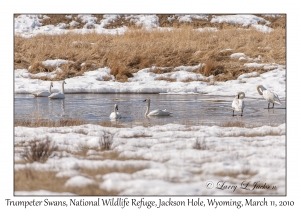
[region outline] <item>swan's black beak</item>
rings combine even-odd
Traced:
[[[146,102],[147,100],[146,99],[142,102]]]

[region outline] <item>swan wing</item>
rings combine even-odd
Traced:
[[[65,95],[59,92],[60,93],[54,93],[49,96],[49,98],[54,99],[61,99],[65,98]]]
[[[245,105],[243,100],[241,99],[234,99],[232,103],[232,109],[236,111],[240,111],[244,109]]]
[[[277,105],[281,105],[281,102],[277,94],[273,93],[274,95],[274,100],[273,98],[274,103],[279,104]]]
[[[47,97],[51,95],[49,92],[45,91],[40,91],[32,93],[35,97]]]
[[[244,101],[243,100],[239,100],[239,109],[242,110],[244,109],[245,105]]]
[[[237,99],[234,99],[232,103],[232,109],[237,111],[238,109],[239,103]]]
[[[166,110],[160,110],[158,109],[156,110],[151,111],[148,115],[155,116],[167,116],[173,113],[169,112],[165,109]]]
[[[120,113],[118,111],[117,113],[113,112],[110,114],[110,118],[113,119],[120,119],[122,117]]]
[[[278,95],[268,90],[264,90],[266,91],[263,91],[263,95],[266,100],[270,103],[275,103],[281,105],[280,99],[279,99]]]

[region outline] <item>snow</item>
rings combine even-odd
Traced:
[[[246,55],[243,53],[234,53],[230,55],[230,58],[234,58],[232,59],[237,58],[243,57]]]
[[[66,60],[60,59],[56,59],[54,60],[47,60],[42,62],[42,63],[44,66],[57,67],[63,64],[68,63],[68,61]]]
[[[53,25],[42,25],[41,20],[50,17],[38,15],[21,15],[15,18],[14,33],[17,35],[29,38],[38,34],[59,34],[72,32],[79,33],[87,33],[92,32],[110,34],[121,34],[128,30],[127,26],[111,29],[106,29],[105,26],[121,17],[120,15],[107,14],[103,15],[103,19],[99,21],[96,17],[88,14],[77,15],[77,21],[71,20],[71,15],[66,17],[70,19],[69,24],[61,23],[55,26]],[[265,33],[269,33],[274,30],[268,26],[270,22],[261,17],[253,15],[222,15],[220,16],[214,16],[211,20],[212,23],[221,23],[225,22],[231,24],[237,24],[245,27],[250,26],[259,31]],[[125,19],[137,25],[145,28],[149,30],[157,29],[162,30],[174,30],[174,29],[159,27],[159,19],[157,15],[123,15]],[[191,15],[177,15],[167,18],[170,22],[177,18],[179,22],[192,22],[193,19],[200,20],[208,20],[208,16],[204,14],[195,14]],[[85,23],[82,29],[65,29],[69,26],[77,26],[79,21]],[[199,28],[198,31],[217,31],[217,28],[210,28]]]
[[[48,137],[57,147],[56,156],[48,159],[45,163],[15,164],[15,170],[30,169],[41,171],[52,171],[57,173],[57,177],[69,177],[64,186],[81,187],[89,185],[99,185],[101,189],[118,191],[120,195],[213,195],[230,194],[234,192],[204,188],[207,180],[217,181],[226,179],[226,175],[237,174],[230,182],[236,184],[242,182],[245,178],[249,181],[263,180],[268,183],[276,183],[277,186],[281,186],[277,191],[264,193],[279,194],[285,194],[285,144],[286,124],[273,127],[269,126],[262,126],[254,129],[250,128],[207,126],[190,126],[171,124],[160,126],[144,127],[138,126],[131,128],[109,128],[90,124],[78,126],[49,128],[43,127],[34,128],[22,127],[15,127],[15,144],[36,139],[44,139]],[[116,152],[121,159],[101,159],[101,153],[96,151],[99,147],[99,137],[108,132],[114,134],[111,152]],[[96,176],[104,180],[100,183],[80,173],[82,169],[98,170],[102,168],[110,168],[109,172]],[[201,150],[193,148],[197,139],[205,140],[207,148]],[[89,154],[83,159],[74,155],[84,147],[90,148]],[[15,151],[15,158],[19,158],[23,148]],[[132,169],[134,173],[125,173],[124,168]],[[78,130],[84,131],[88,135],[77,134]],[[244,173],[247,168],[247,174],[253,174],[250,176]],[[23,195],[25,192],[16,192]],[[46,193],[43,190],[40,194]],[[136,136],[140,136],[137,140]]]
[[[286,71],[285,66],[276,64],[268,64],[256,63],[245,63],[244,66],[248,68],[259,68],[270,69],[268,72],[258,75],[256,73],[240,75],[237,80],[231,80],[224,82],[216,82],[212,85],[204,80],[213,81],[213,76],[207,77],[200,74],[193,73],[192,71],[205,64],[200,64],[193,66],[180,66],[173,69],[176,71],[162,74],[156,74],[150,71],[156,67],[142,69],[133,75],[135,77],[129,78],[129,82],[123,83],[115,81],[114,76],[110,75],[110,68],[102,68],[92,71],[86,72],[81,76],[66,79],[65,94],[72,93],[172,93],[179,93],[188,94],[192,93],[199,94],[230,96],[235,95],[237,91],[244,91],[248,97],[255,98],[262,98],[257,92],[256,86],[260,84],[277,93],[280,99],[285,99],[286,91]],[[47,73],[31,74],[25,69],[17,69],[15,72],[15,93],[29,93],[40,90],[48,90],[50,82],[37,79],[31,79],[34,75],[35,77],[48,75],[53,77],[55,73]],[[61,87],[60,82],[54,81],[53,92],[59,92]],[[170,78],[176,80],[175,82],[170,82],[163,80],[156,80],[159,78]],[[188,79],[197,80],[190,82],[181,82]],[[104,81],[104,78],[110,78],[110,81]],[[233,54],[235,58],[238,55]]]
[[[201,32],[210,31],[211,32],[218,31],[218,29],[213,27],[205,27],[203,28],[198,28],[197,30]]]
[[[252,24],[252,28],[253,27],[257,30],[265,33],[269,33],[275,30],[267,26],[263,25]]]
[[[243,26],[256,25],[261,22],[267,25],[271,23],[263,18],[253,15],[223,15],[221,16],[214,16],[211,20],[212,23],[224,23],[222,22],[233,24],[238,24]]]
[[[96,183],[91,179],[81,176],[75,176],[71,178],[66,181],[65,186],[70,187],[70,186],[73,187],[84,187],[88,185],[92,185]]]
[[[206,15],[177,15],[178,17],[178,21],[181,22],[192,22],[192,19],[198,19],[207,20],[208,18],[208,16]]]
[[[158,27],[159,23],[159,18],[155,15],[129,15],[124,18],[126,19],[130,19],[130,21],[134,23],[138,26],[142,26],[147,29],[155,28]]]

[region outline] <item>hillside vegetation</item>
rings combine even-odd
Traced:
[[[135,26],[132,22],[121,19],[106,26],[108,28],[114,28],[125,25],[131,28],[123,34],[116,35],[100,34],[93,32],[87,34],[69,33],[58,35],[38,35],[31,38],[24,38],[15,35],[14,50],[14,69],[27,68],[30,73],[49,72],[54,71],[56,67],[43,66],[42,61],[56,59],[64,59],[70,61],[60,66],[62,70],[55,78],[51,79],[47,77],[41,78],[45,80],[60,80],[81,75],[86,71],[94,70],[101,67],[109,67],[117,81],[125,82],[136,72],[144,68],[156,67],[154,73],[163,73],[172,71],[176,66],[189,66],[204,63],[206,64],[193,72],[200,73],[206,76],[215,75],[215,81],[224,81],[235,79],[241,74],[256,71],[260,73],[270,71],[263,68],[245,68],[244,63],[256,59],[258,63],[274,63],[286,65],[286,18],[284,14],[277,18],[263,17],[272,23],[268,26],[274,29],[271,33],[263,33],[251,27],[243,27],[238,25],[223,23],[219,24],[210,23],[210,19],[206,20],[194,20],[190,23],[181,23],[177,21],[170,22],[166,19],[171,15],[158,15],[160,27],[173,27],[175,30],[149,30]],[[65,15],[46,15],[51,17],[43,21],[43,25],[50,24],[54,25],[64,22]],[[234,59],[229,56],[234,53],[244,53],[249,59],[244,60]],[[209,30],[199,31],[199,27],[213,27],[219,29],[213,31]],[[95,15],[100,21],[103,15]],[[77,29],[83,25],[76,25]]]

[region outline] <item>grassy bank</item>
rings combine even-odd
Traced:
[[[30,38],[23,38],[15,35],[14,69],[27,68],[33,74],[41,72],[50,72],[56,69],[53,67],[43,66],[42,61],[54,59],[64,59],[71,62],[59,66],[62,70],[53,80],[60,80],[81,75],[86,71],[94,70],[101,67],[109,67],[111,70],[111,74],[115,76],[118,81],[125,82],[136,72],[144,68],[155,66],[158,68],[167,67],[169,71],[178,66],[196,65],[200,63],[207,64],[193,72],[200,73],[206,76],[215,75],[215,81],[224,81],[235,79],[241,74],[256,71],[260,73],[268,71],[262,68],[248,68],[243,65],[250,60],[239,61],[238,59],[229,58],[232,53],[240,52],[253,59],[261,57],[260,63],[269,63],[286,64],[286,35],[285,24],[283,24],[277,19],[273,19],[274,32],[268,33],[262,33],[250,27],[246,28],[237,25],[219,24],[214,24],[214,26],[218,25],[219,31],[207,31],[201,32],[195,29],[197,24],[176,24],[176,30],[169,31],[165,30],[154,30],[148,31],[137,27],[133,27],[125,33],[121,35],[109,35],[93,33],[85,34],[79,34],[69,33],[61,35],[40,35]],[[203,23],[202,25],[208,27],[212,26]],[[198,20],[198,27],[202,26]],[[50,80],[46,76],[43,80]]]

